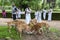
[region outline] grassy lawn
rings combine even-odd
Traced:
[[[15,30],[13,28],[11,29],[11,33],[8,32],[8,27],[6,26],[0,26],[0,39],[3,38],[10,40],[9,39],[11,38],[15,40],[19,40],[19,35],[17,35]]]
[[[55,33],[56,35],[56,36],[60,37],[60,30],[57,29],[52,27],[51,29],[50,27],[50,31]]]

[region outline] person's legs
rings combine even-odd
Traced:
[[[35,15],[35,19],[37,20],[37,15]]]
[[[43,13],[43,17],[45,21],[46,18],[46,13]]]
[[[16,20],[16,14],[13,14],[13,20]]]
[[[21,18],[21,14],[18,14],[18,18]]]
[[[51,21],[52,19],[52,13],[48,14],[48,21]]]
[[[39,16],[37,16],[37,24],[39,21]]]
[[[36,17],[37,19],[36,18],[38,24],[39,20],[39,15],[38,12]]]
[[[52,12],[50,15],[50,22],[52,19]]]
[[[18,19],[18,14],[16,14],[16,18]]]
[[[39,13],[38,21],[40,24],[41,20],[42,22],[41,13]]]
[[[50,18],[49,14],[48,13],[48,22]]]
[[[28,15],[26,13],[25,17],[25,21],[28,25]]]
[[[4,14],[4,18],[6,18],[6,14]]]
[[[4,19],[4,14],[2,14],[2,15]]]
[[[29,24],[31,20],[31,18],[30,14],[26,14],[26,23]]]

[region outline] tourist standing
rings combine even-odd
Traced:
[[[21,13],[22,13],[20,9],[18,7],[17,10],[16,18],[20,19],[21,17]]]
[[[37,21],[38,17],[38,11],[36,9],[35,14],[35,18]]]
[[[46,15],[47,11],[45,7],[43,10],[43,19],[45,20],[46,19]]]
[[[12,6],[12,17],[13,19],[13,15],[15,11],[16,6],[15,5],[14,3]]]
[[[25,19],[27,24],[29,24],[31,20],[31,14],[30,16],[31,10],[28,6],[25,10]]]
[[[14,11],[13,16],[13,20],[16,20],[17,8],[15,8]]]
[[[37,10],[35,13],[35,18],[37,21],[37,23],[40,23],[42,20],[42,16],[41,18],[42,12],[41,10]]]
[[[3,18],[6,18],[6,11],[4,10],[2,10],[2,14]]]
[[[52,13],[53,11],[51,7],[48,12],[48,21],[51,21],[52,19]]]
[[[42,10],[39,10],[39,12],[38,17],[39,15],[38,19],[38,23],[40,23],[42,20]]]

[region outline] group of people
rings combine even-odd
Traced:
[[[42,11],[41,8],[39,11],[38,8],[35,12],[35,19],[37,20],[37,24],[38,23],[42,22],[42,12],[43,14],[43,19],[45,20],[46,19],[46,15],[48,12],[48,21],[51,21],[52,19],[52,13],[53,11],[51,7],[47,12],[46,8],[45,7]],[[31,20],[31,16],[30,13],[33,11],[28,7],[29,8],[26,8],[25,12],[26,10],[26,22],[28,25]]]
[[[16,18],[20,18],[21,16],[20,17],[21,11],[21,10],[14,5],[12,5],[12,14],[13,20],[16,20]]]
[[[13,20],[16,20],[17,18],[21,18],[21,14],[24,13],[18,8],[14,5],[12,7],[12,16]],[[31,19],[31,17],[30,13],[32,12],[30,8],[28,6],[25,10],[25,16],[26,22],[28,25]]]
[[[47,12],[46,8],[42,10],[36,10],[35,15],[35,20],[36,18],[37,22],[41,22],[42,20],[42,12],[43,14],[43,18],[45,21],[46,17],[46,13],[48,13],[48,21],[51,21],[52,17],[51,19],[52,15],[52,11],[54,11],[50,8]],[[28,6],[25,10],[25,19],[27,24],[29,24],[31,20],[31,15],[30,15],[32,11]],[[17,8],[15,7],[17,6],[13,6],[13,11],[12,12],[13,16],[13,20],[17,19],[15,18],[20,18],[21,17],[20,13],[21,14],[23,13]]]
[[[36,10],[35,13],[35,18],[39,24],[42,20],[42,12],[43,14],[44,21],[46,18],[46,13],[48,13],[48,21],[51,21],[52,17],[52,11],[53,11],[51,7],[47,12],[46,8],[42,10]],[[12,7],[12,14],[13,20],[16,20],[16,18],[21,18],[22,11],[14,5]],[[31,15],[30,15],[32,11],[28,6],[25,10],[25,21],[28,25],[30,23],[31,19]]]
[[[44,8],[44,9],[39,11],[38,9],[35,13],[35,20],[36,18],[37,22],[41,22],[42,20],[42,12],[43,14],[43,19],[45,20],[47,16],[46,15],[48,12],[48,21],[51,21],[52,19],[52,13],[53,11],[51,7],[47,12],[46,8]]]

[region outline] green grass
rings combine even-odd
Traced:
[[[60,36],[60,30],[57,29],[53,27],[52,28],[50,27],[49,31],[50,29],[50,31],[55,33],[59,38]]]
[[[11,33],[8,32],[8,27],[6,26],[0,26],[0,38],[7,38],[5,39],[11,38],[15,40],[19,40],[20,39],[19,36],[13,28],[11,29]]]
[[[11,29],[11,33],[8,32],[8,27],[6,26],[0,26],[0,40],[2,38],[6,38],[7,39],[11,38],[15,40],[21,40],[21,38],[19,38],[19,36],[16,32],[14,28]],[[55,33],[56,35],[56,36],[60,37],[60,30],[56,29],[57,28],[52,28],[50,27],[49,29],[50,31]]]

